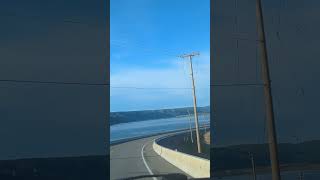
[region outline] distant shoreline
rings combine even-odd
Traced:
[[[151,134],[144,135],[140,136],[138,136],[127,138],[120,139],[111,141],[110,139],[110,146],[111,146],[123,143],[134,140],[145,138],[149,137],[154,136],[165,134],[175,133],[182,132],[189,132],[190,129],[188,128],[182,128],[184,129],[179,129],[168,131],[162,132]],[[193,132],[195,129],[196,128],[192,128]],[[199,128],[202,129],[202,127]]]
[[[193,117],[193,107],[186,107],[182,108],[165,109],[153,110],[146,110],[138,111],[118,112],[111,112],[110,115],[110,119],[109,124],[112,125],[123,123],[133,122],[149,120],[164,119],[169,118],[186,117],[192,115]],[[198,107],[197,110],[199,115],[204,114],[210,114],[210,106],[205,106],[203,107]]]

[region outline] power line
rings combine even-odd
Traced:
[[[44,81],[26,80],[6,80],[2,79],[0,82],[5,83],[25,84],[41,84],[60,85],[75,85],[94,86],[107,86],[111,84],[103,83],[93,83],[75,82],[70,82],[52,81]],[[109,88],[126,89],[190,89],[192,88],[176,87],[146,87],[120,86],[112,86]]]
[[[220,87],[237,86],[265,86],[265,84],[261,83],[233,83],[227,84],[227,83],[225,84],[213,84],[209,86],[213,86]]]
[[[5,83],[27,84],[42,84],[61,85],[75,85],[94,86],[106,86],[111,85],[108,83],[94,83],[80,82],[76,82],[56,81],[48,81],[28,80],[24,80],[6,79],[0,79],[0,82]],[[146,87],[128,86],[110,86],[110,88],[127,89],[185,89],[191,89],[193,88],[185,87]],[[258,83],[226,83],[222,84],[213,84],[206,87],[199,87],[199,89],[208,88],[211,86],[222,87],[235,86],[263,86],[266,84]]]
[[[49,19],[55,22],[58,21],[64,23],[74,24],[78,24],[90,26],[92,27],[93,26],[97,26],[97,24],[90,23],[86,23],[78,20],[76,19],[68,18],[64,17],[60,17],[63,19]],[[22,17],[29,18],[33,19],[30,21],[39,21],[35,18],[43,18],[43,16],[37,15],[26,15],[10,14],[0,14],[0,17],[15,17],[19,18]]]
[[[118,86],[111,86],[110,88],[126,89],[184,89],[182,90],[188,89],[192,89],[192,88],[176,87],[134,87]]]
[[[197,89],[211,88],[210,87],[210,86],[215,87],[236,87],[249,86],[253,86],[262,87],[266,84],[258,83],[233,83],[229,84],[225,83],[227,84],[215,84],[204,87],[197,87]],[[183,87],[144,87],[126,86],[111,86],[110,88],[127,89],[181,89],[185,90],[187,89],[191,89],[193,88]]]
[[[77,82],[72,82],[56,81],[45,81],[29,80],[21,80],[5,79],[0,79],[0,82],[7,83],[14,83],[18,84],[22,83],[33,84],[45,84],[62,85],[76,85],[93,86],[106,86],[111,84],[105,83],[93,83]]]

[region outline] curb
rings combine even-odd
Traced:
[[[156,153],[170,163],[194,178],[206,178],[210,177],[210,160],[180,152],[161,146],[157,143],[159,140],[173,136],[174,135],[170,135],[168,136],[162,137],[158,139],[155,139],[153,143],[153,148]]]

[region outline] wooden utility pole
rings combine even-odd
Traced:
[[[187,110],[188,114],[189,124],[190,131],[191,141],[193,144],[193,136],[192,131],[191,120],[189,110]]]
[[[304,172],[300,171],[299,180],[303,180],[304,178],[303,173]]]
[[[256,5],[257,25],[259,38],[258,40],[261,53],[262,75],[263,80],[264,84],[264,91],[266,111],[266,117],[268,134],[269,146],[270,157],[271,163],[272,175],[272,179],[275,180],[279,180],[281,179],[279,167],[278,153],[277,140],[274,117],[272,95],[270,77],[267,50],[265,36],[264,24],[263,17],[262,9],[261,0],[256,0]]]
[[[201,148],[200,139],[199,130],[198,119],[197,108],[196,93],[194,80],[193,71],[192,61],[192,57],[200,55],[199,53],[194,52],[190,54],[185,54],[178,57],[185,58],[189,58],[190,66],[191,75],[192,83],[193,95],[194,111],[195,124],[196,132],[197,143],[198,153],[201,153]]]
[[[252,172],[253,180],[256,180],[257,179],[256,176],[255,162],[254,158],[253,153],[249,152],[250,160],[251,158]]]

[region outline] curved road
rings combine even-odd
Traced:
[[[134,140],[127,142],[110,146],[110,176],[111,180],[115,180],[125,178],[142,175],[158,174],[179,173],[188,175],[182,171],[169,163],[161,157],[153,150],[152,145],[154,139],[162,137],[171,134],[175,133],[168,133],[166,134],[158,135],[140,139]],[[151,179],[156,179],[154,178],[148,178]]]

